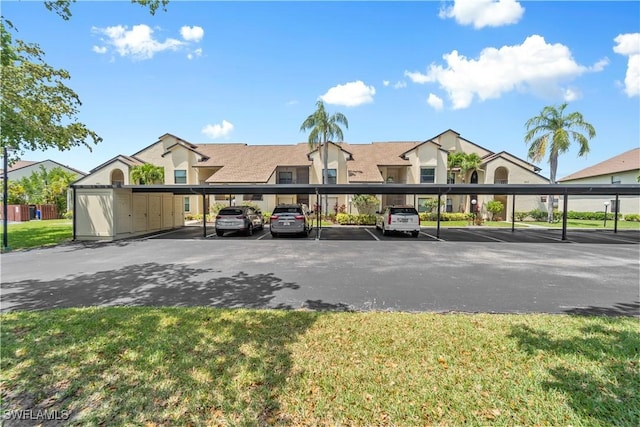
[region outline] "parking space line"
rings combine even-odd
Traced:
[[[260,240],[266,237],[269,233],[266,232],[264,233],[259,237],[256,239],[254,240]]]
[[[446,241],[442,239],[427,233],[422,231],[420,231],[420,234],[422,234],[431,238],[437,241],[445,242],[443,241]]]
[[[521,230],[524,232],[528,234],[535,234],[537,238],[538,237],[539,237],[550,240],[561,242],[575,243],[575,242],[568,240],[563,240],[560,238],[558,238],[547,236],[543,234],[540,234],[539,235],[540,231],[530,230]]]
[[[463,229],[459,229],[459,231],[460,231],[475,235],[492,240],[497,242],[501,242],[504,243],[508,241],[504,240],[503,240],[490,236],[484,234]]]
[[[372,236],[376,241],[380,241],[380,239],[372,232],[368,229],[366,228],[363,229]]]

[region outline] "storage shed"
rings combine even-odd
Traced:
[[[180,227],[184,225],[183,198],[170,193],[153,192],[155,193],[134,192],[129,188],[114,188],[76,188],[74,206],[75,236],[76,240],[114,240],[148,233]]]

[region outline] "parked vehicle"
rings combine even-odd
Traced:
[[[418,237],[420,230],[420,222],[419,215],[416,209],[412,206],[403,205],[403,206],[387,206],[381,214],[379,211],[376,220],[376,228],[382,231],[383,235],[388,235],[392,232],[407,232],[411,233],[412,237]]]
[[[216,217],[215,228],[217,236],[223,236],[226,231],[239,231],[243,232],[248,236],[252,235],[255,229],[263,230],[264,224],[262,213],[258,210],[248,206],[235,206],[221,209]]]
[[[284,234],[295,234],[308,236],[312,228],[312,220],[311,213],[306,205],[302,204],[285,204],[276,206],[270,218],[270,230],[271,234],[274,238]]]

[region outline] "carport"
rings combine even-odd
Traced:
[[[169,196],[201,195],[204,206],[208,206],[207,197],[211,195],[228,195],[248,193],[259,194],[315,194],[317,198],[322,195],[351,194],[391,194],[414,195],[437,195],[439,207],[443,195],[468,195],[472,194],[495,195],[513,195],[511,210],[512,225],[511,230],[515,232],[515,201],[517,195],[538,195],[563,196],[564,208],[562,219],[562,240],[567,240],[567,215],[570,195],[608,196],[615,197],[616,203],[620,196],[640,196],[640,184],[599,184],[595,185],[583,184],[564,185],[532,184],[330,184],[326,185],[310,184],[268,184],[266,185],[147,185],[125,186],[97,185],[72,185],[73,195],[74,216],[73,220],[74,240],[78,237],[77,231],[79,221],[88,221],[92,218],[78,218],[78,216],[91,214],[90,210],[78,211],[78,200],[80,196],[88,194],[100,194],[100,209],[118,211],[114,205],[118,192],[126,191],[131,193],[133,197],[138,194],[150,195],[155,194],[161,195],[163,203],[150,206],[149,215],[156,215],[158,209],[167,209],[168,203],[173,203],[173,220],[170,225],[166,217],[161,220],[164,229],[183,225],[177,218],[179,211],[176,202],[170,202]],[[133,204],[130,204],[128,213],[121,205],[120,211],[103,217],[102,221],[115,221],[115,216],[133,216]],[[438,209],[436,237],[440,237],[440,209]],[[614,232],[617,233],[618,217],[614,214]],[[203,238],[207,235],[207,223],[203,220]],[[105,204],[105,200],[110,200],[112,204]]]

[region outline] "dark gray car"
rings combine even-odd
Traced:
[[[215,228],[217,236],[223,236],[226,231],[240,231],[249,236],[253,234],[253,231],[257,229],[262,230],[264,227],[263,217],[260,211],[248,206],[235,206],[221,209],[216,217]]]
[[[311,213],[304,204],[286,204],[276,206],[270,219],[270,230],[273,237],[277,237],[285,234],[308,235],[312,228],[312,224]]]

